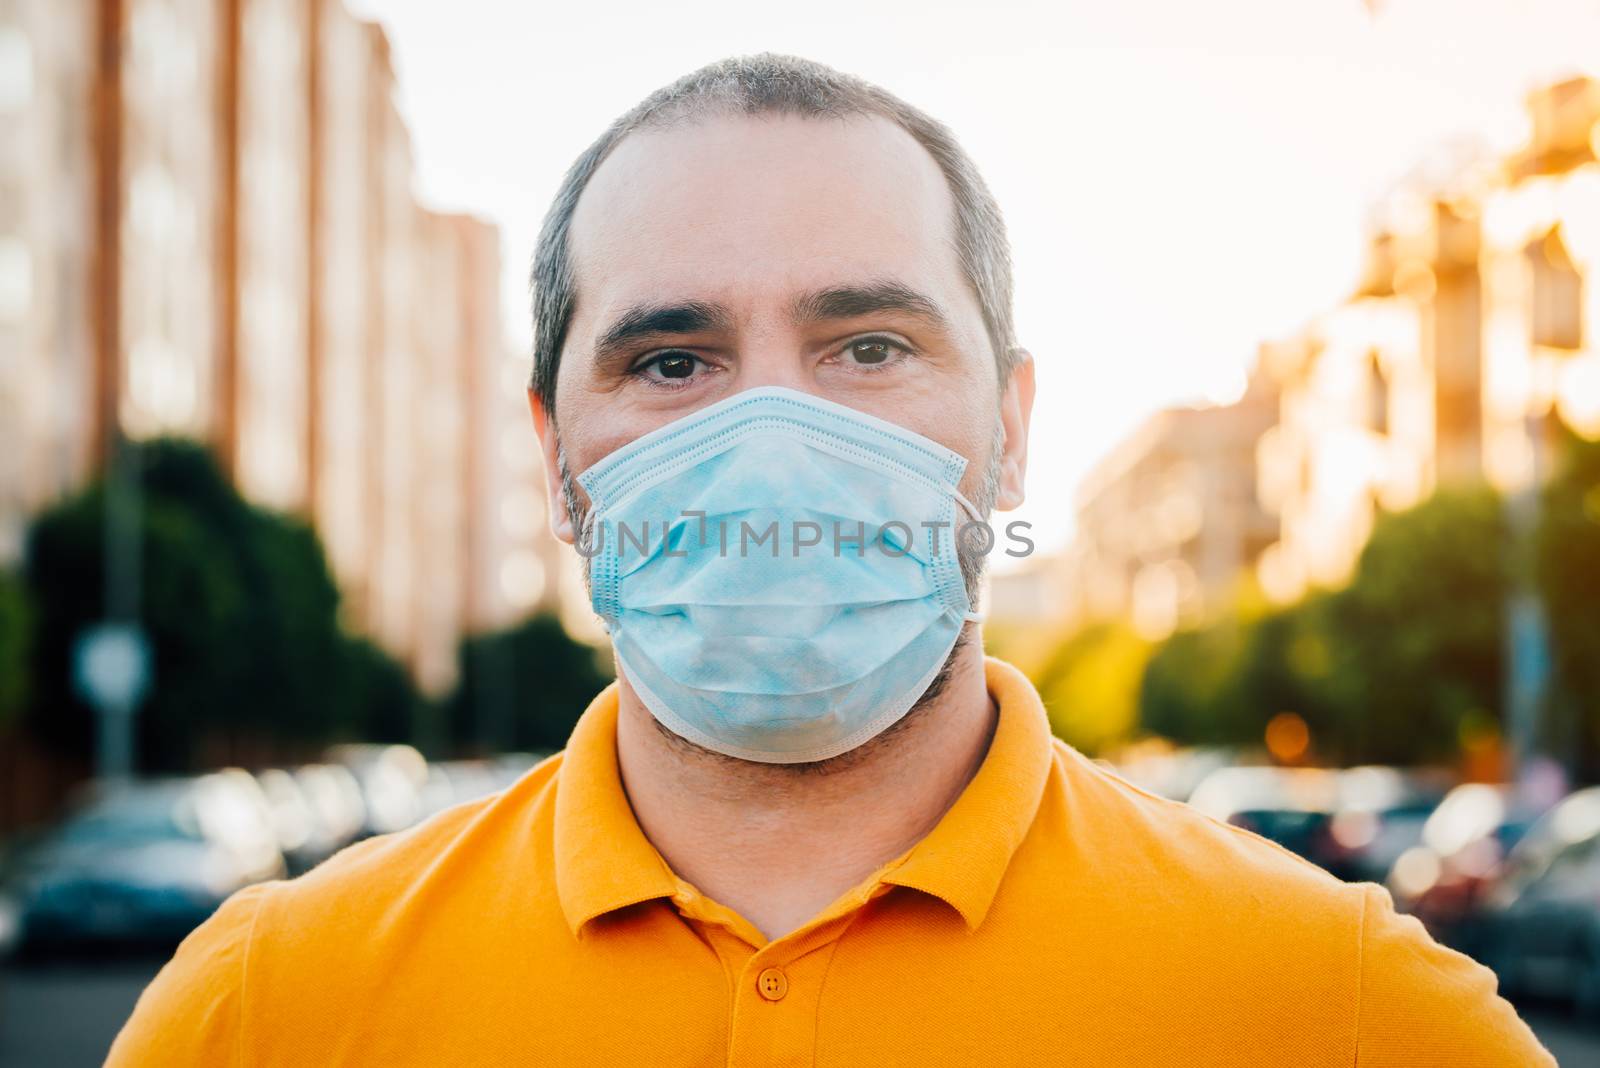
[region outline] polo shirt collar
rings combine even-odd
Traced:
[[[554,865],[558,899],[575,937],[589,920],[622,907],[677,893],[679,881],[639,827],[621,782],[617,755],[618,683],[612,682],[594,698],[575,727],[562,758],[553,819]]]
[[[902,863],[880,877],[884,882],[916,889],[942,899],[960,913],[969,930],[976,930],[985,918],[1011,860],[1032,825],[1042,797],[1052,759],[1053,745],[1045,709],[1031,682],[1018,669],[992,656],[985,659],[986,685],[1000,712],[988,752],[973,779],[933,830],[916,844]]]
[[[960,914],[970,930],[979,927],[987,913],[1011,859],[1033,822],[1053,758],[1050,732],[1042,704],[1030,681],[1013,666],[991,657],[985,662],[986,684],[1000,711],[988,752],[971,782],[933,830],[879,877],[882,882],[916,889],[945,901]],[[616,750],[618,690],[615,682],[596,696],[577,724],[562,759],[554,811],[554,867],[559,901],[574,936],[594,917],[634,904],[677,894],[683,886],[637,824],[621,782]]]

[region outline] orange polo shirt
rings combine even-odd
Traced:
[[[1396,1066],[1554,1065],[1479,964],[1435,943],[1374,884],[1346,885],[1266,840],[1135,788],[1052,738],[1037,693],[1016,669],[991,658],[986,675],[1000,715],[991,747],[972,782],[931,833],[795,932],[769,942],[747,921],[675,876],[638,828],[621,785],[615,751],[617,692],[609,687],[587,708],[566,749],[499,794],[452,808],[411,829],[351,846],[303,877],[243,889],[188,938],[143,994],[110,1053],[111,1066],[751,1065],[832,1068],[897,1065]]]

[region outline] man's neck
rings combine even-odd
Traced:
[[[623,678],[620,693],[617,745],[623,783],[639,825],[675,873],[714,900],[735,910],[772,940],[798,928],[885,863],[904,852],[929,832],[955,801],[982,763],[998,716],[986,688],[981,640],[976,633],[957,650],[944,689],[912,712],[903,726],[820,769],[737,761],[691,747],[663,733]]]

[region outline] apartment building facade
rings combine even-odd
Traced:
[[[92,477],[118,436],[187,435],[210,442],[246,497],[315,522],[344,593],[348,622],[403,658],[427,691],[449,688],[461,634],[557,604],[560,557],[549,534],[538,457],[507,462],[506,442],[522,433],[536,448],[520,388],[512,395],[499,301],[499,234],[482,220],[432,211],[417,202],[412,141],[395,99],[395,74],[385,33],[332,0],[0,0],[0,347],[0,427],[0,564],[17,560],[28,515]]]

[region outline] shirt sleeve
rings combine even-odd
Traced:
[[[1370,883],[1365,892],[1361,955],[1361,980],[1356,1065],[1360,1068],[1480,1068],[1507,1066],[1557,1066],[1555,1062],[1509,1003],[1498,995],[1495,973],[1470,958],[1435,942],[1417,918],[1397,913],[1388,890]]]
[[[226,1068],[240,1064],[242,1048],[241,1021],[244,974],[256,916],[271,883],[260,883],[235,891],[210,917],[183,940],[172,957],[146,987],[112,1045],[106,1068],[129,1068],[160,1065]]]

